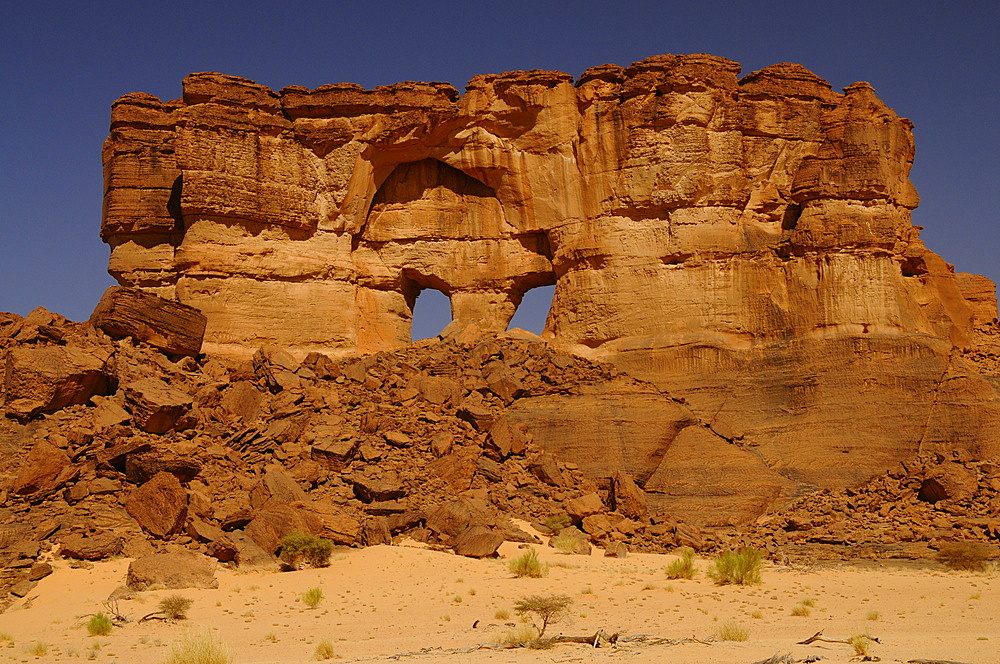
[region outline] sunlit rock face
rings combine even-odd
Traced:
[[[205,349],[238,354],[271,342],[299,352],[364,353],[408,344],[414,299],[423,288],[438,289],[450,297],[456,324],[476,323],[485,333],[503,331],[527,290],[556,284],[545,334],[555,344],[608,361],[683,400],[708,427],[713,442],[666,439],[643,488],[678,506],[743,482],[757,499],[734,518],[744,520],[801,489],[855,484],[920,452],[963,450],[981,458],[1000,454],[1000,399],[993,384],[957,359],[977,324],[997,316],[993,285],[986,278],[959,274],[923,245],[909,216],[919,199],[907,176],[914,154],[911,124],[883,104],[866,82],[839,91],[798,64],[777,64],[738,79],[739,64],[709,55],[664,55],[625,66],[599,65],[580,76],[537,70],[474,77],[462,96],[448,84],[409,82],[367,90],[349,83],[273,91],[246,79],[209,72],[187,76],[182,99],[165,103],[142,92],[124,96],[113,105],[111,134],[105,145],[106,192],[103,237],[111,246],[110,271],[122,284],[141,287],[200,309],[208,318]],[[615,416],[587,409],[587,418]]]

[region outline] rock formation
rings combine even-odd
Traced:
[[[334,357],[402,347],[409,343],[412,308],[421,289],[438,289],[450,297],[455,329],[502,332],[528,289],[554,283],[555,293],[544,335],[552,344],[614,365],[657,386],[655,393],[561,395],[517,400],[508,414],[549,450],[605,482],[623,469],[650,497],[650,509],[711,512],[708,521],[745,520],[812,488],[844,489],[918,454],[962,449],[978,459],[1000,455],[1000,397],[995,386],[957,352],[973,343],[975,327],[997,317],[994,285],[982,276],[960,274],[923,246],[909,216],[919,199],[907,176],[914,154],[911,124],[883,104],[866,82],[839,91],[798,64],[776,64],[738,79],[739,64],[717,56],[666,56],[588,69],[577,80],[565,73],[535,70],[474,77],[462,96],[450,84],[409,82],[367,90],[349,83],[274,91],[245,79],[207,72],[186,77],[182,99],[166,102],[139,92],[116,101],[104,156],[107,186],[102,236],[111,246],[110,272],[120,281],[197,308],[207,316],[205,351],[239,355],[273,343],[299,357],[316,350]]]

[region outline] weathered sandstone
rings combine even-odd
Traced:
[[[207,316],[204,350],[245,356],[270,343],[286,348],[299,360],[312,350],[340,357],[407,345],[415,298],[426,287],[443,291],[452,301],[450,337],[463,342],[462,330],[502,333],[528,289],[556,285],[544,337],[557,346],[613,364],[653,386],[520,396],[516,380],[491,371],[482,378],[509,407],[501,420],[466,397],[459,413],[478,430],[493,432],[491,456],[504,458],[516,427],[543,449],[575,464],[602,483],[625,471],[647,495],[650,510],[692,514],[704,509],[743,522],[806,490],[852,487],[917,454],[961,450],[981,459],[1000,455],[1000,394],[983,369],[960,355],[982,337],[974,328],[996,318],[994,286],[982,276],[960,275],[923,245],[909,215],[919,199],[907,175],[915,153],[910,123],[880,101],[868,83],[853,83],[841,92],[799,65],[783,63],[738,78],[739,64],[710,55],[654,56],[627,67],[600,65],[579,76],[536,70],[474,77],[463,95],[448,84],[410,82],[368,90],[349,84],[271,89],[238,77],[202,72],[185,78],[182,98],[168,102],[137,92],[116,101],[104,156],[107,184],[102,235],[111,247],[110,270],[120,282],[195,307]],[[324,435],[311,446],[316,462],[337,468],[358,453],[349,440]],[[273,394],[298,388],[302,376],[265,353],[258,369]],[[459,404],[448,375],[422,378],[411,386],[436,403]],[[461,487],[478,467],[443,452],[436,463]]]

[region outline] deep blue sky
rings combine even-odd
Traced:
[[[75,319],[86,318],[111,278],[106,275],[107,248],[98,237],[102,197],[101,144],[107,133],[110,102],[125,93],[142,90],[167,99],[179,97],[182,76],[192,71],[218,71],[247,77],[275,88],[349,81],[370,87],[405,80],[446,80],[460,88],[475,74],[534,68],[561,70],[577,75],[590,66],[609,62],[625,65],[653,54],[706,52],[739,61],[745,73],[776,62],[800,62],[839,88],[858,80],[871,81],[882,100],[916,124],[917,162],[911,175],[923,199],[914,217],[928,246],[962,271],[978,272],[1000,281],[998,157],[1000,2],[768,2],[764,3],[579,1],[575,2],[290,2],[41,2],[7,2],[0,24],[2,127],[0,138],[0,310],[24,314],[39,304]]]

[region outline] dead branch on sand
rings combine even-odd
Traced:
[[[563,644],[585,644],[594,648],[611,646],[616,647],[620,644],[640,644],[644,646],[652,646],[663,645],[671,646],[689,643],[696,643],[709,646],[714,640],[713,636],[706,639],[699,639],[694,637],[679,639],[672,639],[645,634],[624,636],[617,632],[610,634],[601,629],[592,635],[577,636],[561,635],[539,641],[547,646]],[[440,655],[465,654],[478,650],[506,650],[520,648],[525,646],[499,643],[479,643],[472,646],[452,649],[432,648],[426,648],[416,651],[394,654],[386,658],[396,660],[406,657],[425,655]]]
[[[822,630],[805,640],[796,643],[800,645],[807,645],[816,642],[840,643],[849,645],[851,644],[849,639],[829,639],[822,636],[823,632]],[[869,636],[868,639],[876,643],[881,643],[878,638]]]

